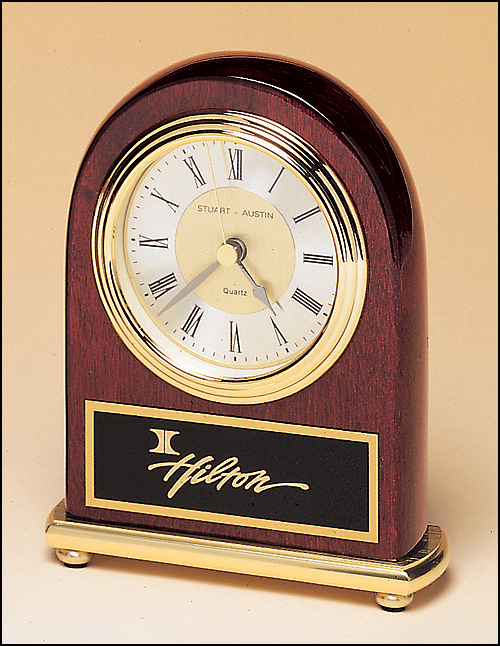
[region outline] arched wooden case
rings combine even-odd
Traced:
[[[403,159],[382,123],[357,96],[336,80],[306,66],[273,57],[246,55],[223,55],[190,62],[167,70],[132,93],[108,116],[95,135],[83,159],[74,186],[68,224],[66,298],[67,485],[65,507],[68,519],[270,546],[373,559],[400,559],[418,545],[427,528],[426,505],[427,326],[425,253],[421,214],[411,179]],[[154,128],[188,114],[226,111],[249,113],[279,122],[308,142],[336,173],[354,204],[365,239],[368,268],[366,297],[357,329],[343,354],[323,376],[301,391],[283,399],[255,405],[224,404],[201,399],[176,388],[154,374],[129,351],[113,328],[99,295],[93,271],[91,246],[93,218],[98,198],[113,166],[130,144]],[[292,525],[250,526],[244,523],[171,516],[113,504],[88,505],[89,476],[95,457],[89,450],[86,401],[215,416],[214,420],[235,417],[255,429],[280,424],[364,434],[376,441],[370,455],[372,474],[369,486],[371,527],[369,540],[347,534],[325,535]],[[315,524],[329,524],[327,504],[323,517]],[[300,455],[289,456],[300,469]]]

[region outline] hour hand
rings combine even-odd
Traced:
[[[160,315],[167,310],[182,300],[183,298],[194,290],[212,274],[220,265],[219,261],[217,260],[206,269],[199,274],[180,290],[157,314]]]
[[[253,294],[255,298],[256,298],[269,308],[273,315],[277,315],[276,314],[268,298],[266,290],[262,285],[258,285],[253,278],[241,261],[240,259],[237,263],[240,268],[246,276],[252,285],[253,289]]]

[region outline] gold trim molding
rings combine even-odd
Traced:
[[[346,190],[336,175],[307,143],[287,128],[265,118],[240,112],[189,115],[168,123],[149,133],[131,147],[113,168],[99,196],[92,225],[92,262],[98,290],[105,309],[117,333],[131,352],[156,375],[184,391],[207,400],[231,404],[256,404],[284,398],[313,383],[339,359],[355,332],[364,304],[368,274],[365,242],[355,209]],[[157,336],[156,324],[149,326],[149,319],[141,318],[143,309],[127,280],[121,280],[119,274],[124,261],[119,240],[131,195],[138,180],[148,167],[164,154],[178,146],[205,140],[219,140],[239,142],[259,149],[278,160],[295,174],[314,196],[330,226],[338,254],[338,280],[336,302],[319,337],[301,354],[279,365],[267,364],[271,370],[246,376],[227,376],[205,372],[216,364],[206,359],[190,368],[179,360],[175,342],[167,335]]]
[[[422,539],[412,552],[401,559],[388,561],[344,556],[238,542],[228,540],[176,534],[114,525],[99,524],[68,518],[65,511],[65,503],[63,499],[53,510],[46,522],[45,537],[49,546],[55,548],[58,558],[69,567],[84,567],[95,554],[114,556],[235,573],[374,592],[379,606],[388,611],[402,611],[412,600],[414,594],[432,583],[444,573],[449,563],[450,555],[446,534],[438,526],[429,525]]]

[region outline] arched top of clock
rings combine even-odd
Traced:
[[[302,63],[272,55],[249,53],[222,53],[188,60],[180,66],[166,69],[148,81],[134,94],[135,98],[169,84],[200,78],[234,78],[242,81],[266,85],[301,102],[314,112],[318,113],[356,155],[370,177],[377,191],[384,210],[394,259],[402,266],[413,245],[414,211],[418,208],[412,180],[403,157],[384,124],[366,103],[338,80]]]

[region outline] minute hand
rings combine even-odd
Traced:
[[[276,315],[274,310],[268,298],[267,293],[265,289],[262,285],[258,285],[245,267],[240,260],[237,263],[252,285],[253,289],[253,294],[255,298],[256,298],[269,308],[274,315]]]
[[[214,272],[221,264],[217,261],[199,274],[184,287],[159,311],[158,316],[181,300],[187,295],[194,290]]]

